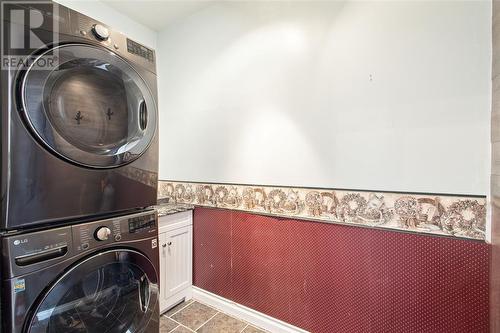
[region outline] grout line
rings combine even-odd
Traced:
[[[201,327],[205,325],[221,312],[217,311],[216,313],[205,322],[201,325],[194,331],[196,331],[201,328]]]
[[[173,331],[179,327],[179,325],[177,325],[177,326],[173,328],[173,329],[168,332],[169,333],[173,332]],[[177,322],[176,321],[176,323],[177,323]]]
[[[184,307],[181,308],[177,311],[169,316],[166,316],[166,314],[162,314],[173,321],[179,325],[169,332],[170,333],[180,326],[181,326],[191,331],[196,333],[196,331],[206,324],[211,320],[218,314],[221,313],[240,321],[246,324],[246,326],[239,332],[241,333],[249,326],[255,327],[260,330],[261,330],[266,333],[269,332],[248,322],[225,312],[213,306],[200,301],[194,298],[191,298]],[[194,330],[173,319],[172,316],[176,314],[194,303],[195,302],[197,302],[206,306],[216,311],[216,314],[215,314],[210,318]]]
[[[196,332],[195,331],[181,323],[171,318],[168,319],[170,319],[177,324],[179,325],[170,332],[172,332],[180,326],[181,326],[187,329],[192,332]]]
[[[194,298],[192,298],[193,301],[202,304],[211,308],[219,312],[228,316],[236,319],[242,322],[247,324],[248,325],[244,328],[246,329],[249,325],[250,326],[254,327],[266,333],[270,333],[268,331],[251,323],[241,319],[240,318],[225,312],[213,306],[200,301]]]

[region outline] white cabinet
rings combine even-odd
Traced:
[[[165,216],[159,218],[159,247],[160,255],[160,312],[164,312],[181,301],[192,298],[192,215],[192,211],[188,211]]]

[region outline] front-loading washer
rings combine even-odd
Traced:
[[[12,235],[2,238],[2,332],[19,333],[124,333],[159,333],[159,258],[157,232],[157,215],[155,211],[146,211],[141,213],[41,231]]]

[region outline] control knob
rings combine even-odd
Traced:
[[[108,39],[110,34],[108,29],[102,25],[98,24],[95,24],[92,28],[92,30],[95,36],[99,39],[104,41]]]
[[[111,235],[111,231],[108,227],[102,226],[97,229],[95,233],[95,238],[99,241],[103,241],[108,240],[110,235]]]

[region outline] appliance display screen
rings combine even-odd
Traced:
[[[156,225],[156,221],[154,215],[151,215],[147,216],[142,216],[129,219],[128,224],[129,222],[129,232],[132,233],[143,230],[144,229],[150,229],[155,227]]]
[[[128,39],[127,40],[127,50],[128,52],[142,57],[146,59],[151,62],[155,61],[154,60],[154,52],[146,47],[132,40]]]

